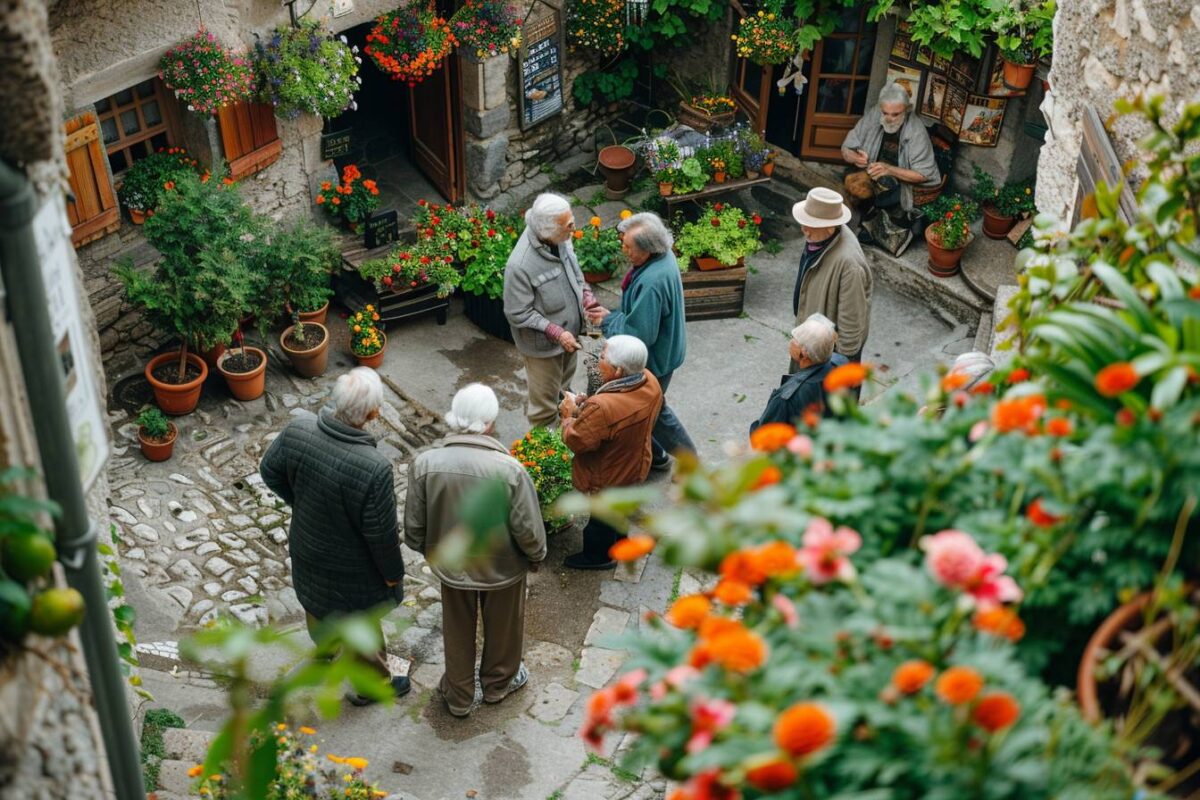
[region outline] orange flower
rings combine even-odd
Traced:
[[[1095,387],[1102,396],[1111,398],[1119,395],[1134,388],[1140,379],[1133,365],[1127,362],[1120,362],[1103,367],[1095,376]]]
[[[992,692],[981,697],[973,712],[972,717],[975,723],[989,732],[994,733],[1014,724],[1020,716],[1020,705],[1011,695],[1005,692]]]
[[[331,182],[327,181],[321,183],[321,187],[322,191],[329,191],[331,188]]]
[[[192,778],[199,777],[202,773],[203,769],[202,765],[198,764],[188,769],[187,775]]]
[[[582,230],[575,230],[572,235],[577,241],[583,238],[584,234]]]
[[[730,553],[720,562],[719,572],[723,579],[736,581],[753,586],[763,583],[767,577],[767,572],[763,570],[760,562],[751,551],[739,550]]]
[[[325,201],[325,197],[322,195],[318,195],[315,199],[316,204],[323,204]]]
[[[1074,430],[1072,422],[1068,419],[1063,417],[1056,417],[1047,421],[1045,428],[1046,433],[1051,436],[1062,437],[1070,436]]]
[[[752,559],[757,562],[759,570],[769,576],[786,576],[798,571],[797,554],[793,546],[781,540],[777,540],[760,546],[752,552]]]
[[[781,470],[772,463],[765,468],[751,487],[751,491],[757,490],[780,482],[783,476]]]
[[[827,374],[824,380],[824,387],[827,392],[835,392],[860,386],[870,373],[870,366],[862,363],[851,362],[837,367]]]
[[[707,644],[711,654],[711,659],[730,672],[746,673],[755,670],[767,659],[767,646],[760,636],[740,626],[738,629],[732,630],[715,637]]]
[[[716,599],[728,606],[739,606],[750,602],[752,595],[751,587],[745,583],[734,580],[724,579],[719,581],[713,592]]]
[[[772,452],[783,448],[797,433],[795,427],[786,423],[771,422],[761,426],[750,434],[750,444],[753,449],[765,452]]]
[[[164,189],[169,191],[175,189],[175,183],[172,181],[168,181],[164,183]]]
[[[697,629],[709,615],[712,607],[710,601],[702,595],[689,595],[676,600],[666,614],[667,620],[674,626],[685,629]]]
[[[780,791],[795,783],[799,774],[794,764],[784,757],[774,756],[768,761],[746,768],[746,779],[748,783],[761,791],[768,792]]]
[[[698,629],[698,634],[701,640],[710,641],[730,632],[739,631],[745,629],[741,622],[727,617],[711,616],[702,621]]]
[[[1024,637],[1025,629],[1024,624],[1014,610],[1001,606],[996,606],[983,610],[977,611],[972,620],[974,627],[978,630],[1006,638],[1015,643]]]
[[[602,222],[599,216],[592,216],[589,221],[590,225],[595,228],[599,228]]]
[[[994,427],[1000,432],[1021,431],[1028,433],[1036,433],[1036,423],[1047,406],[1045,397],[1041,395],[1028,395],[1016,398],[998,401],[991,409],[991,420]]]
[[[899,665],[894,672],[890,682],[901,692],[909,695],[914,694],[923,688],[933,676],[935,672],[934,668],[929,662],[922,660],[909,660]]]
[[[945,375],[941,381],[941,388],[943,392],[948,393],[958,390],[964,387],[970,380],[969,376],[962,372],[952,371]]]
[[[318,732],[314,728],[307,726],[302,726],[299,728],[299,732],[306,735],[314,735]]]
[[[1029,520],[1035,525],[1041,527],[1050,527],[1058,523],[1063,518],[1044,511],[1041,498],[1037,498],[1028,506],[1026,514]]]
[[[836,725],[834,719],[823,707],[815,703],[803,702],[794,705],[783,712],[776,721],[773,731],[775,742],[786,752],[795,757],[802,757],[822,749],[831,743],[836,733]]]
[[[977,696],[984,683],[982,676],[973,668],[962,666],[948,668],[935,682],[935,690],[938,696],[945,702],[951,705],[961,705],[969,702]]]
[[[360,757],[350,757],[345,760],[345,764],[355,770],[364,770],[368,765],[368,761]]]
[[[645,535],[635,535],[618,540],[610,549],[609,553],[612,558],[618,561],[627,562],[634,561],[652,551],[655,545],[655,539]]]
[[[1029,380],[1030,374],[1028,370],[1024,368],[1016,368],[1007,376],[1007,383],[1014,384]]]

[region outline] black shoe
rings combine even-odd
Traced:
[[[411,682],[408,676],[393,676],[390,681],[396,699],[400,698],[408,694],[411,690]],[[346,694],[346,700],[355,706],[360,707],[371,705],[377,702],[374,698],[351,692]]]
[[[582,570],[603,570],[615,568],[616,562],[605,554],[603,555],[581,551],[565,558],[563,564],[567,568]]]
[[[664,453],[662,459],[653,458],[650,467],[653,471],[669,471],[674,463],[674,458],[670,455]]]

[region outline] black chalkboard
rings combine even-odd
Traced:
[[[559,10],[547,5],[548,13],[526,23],[523,30],[523,45],[519,52],[521,69],[519,76],[520,127],[525,130],[563,111],[563,86],[561,60],[562,40]]]
[[[350,154],[352,139],[352,129],[345,129],[340,131],[322,134],[321,141],[321,159],[326,160],[344,156]]]
[[[397,241],[399,237],[398,212],[392,208],[377,213],[369,217],[365,223],[365,245],[369,250]]]

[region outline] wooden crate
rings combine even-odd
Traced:
[[[682,273],[685,308],[685,319],[689,321],[738,317],[743,311],[746,281],[748,272],[745,266],[721,270],[703,271],[692,269]]]
[[[335,294],[338,300],[349,309],[358,309],[369,303],[375,304],[382,322],[393,322],[433,311],[440,326],[446,324],[450,298],[440,298],[436,296],[437,285],[429,284],[418,288],[398,292],[394,291],[377,292],[372,283],[363,279],[355,272],[343,271],[338,277],[335,286]]]

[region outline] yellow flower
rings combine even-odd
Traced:
[[[633,212],[629,209],[625,209],[620,212],[620,217],[622,220],[627,219],[632,216]]]
[[[311,753],[315,753],[318,751],[318,747],[315,743],[309,747],[309,752]]]
[[[286,731],[287,729],[287,725],[283,723],[278,723],[276,727],[277,731]]]
[[[197,764],[188,770],[188,776],[192,778],[196,778],[202,773],[203,769],[202,765]]]
[[[356,770],[363,770],[368,766],[368,762],[366,759],[359,757],[354,757],[346,759],[345,763],[349,766]]]
[[[593,227],[598,228],[601,224],[601,220],[599,216],[594,216],[590,218],[589,224]]]
[[[318,732],[316,730],[307,726],[303,726],[299,728],[300,733],[308,735],[314,735]]]
[[[333,763],[342,764],[346,763],[346,759],[336,755],[332,754],[327,754],[327,759]]]

